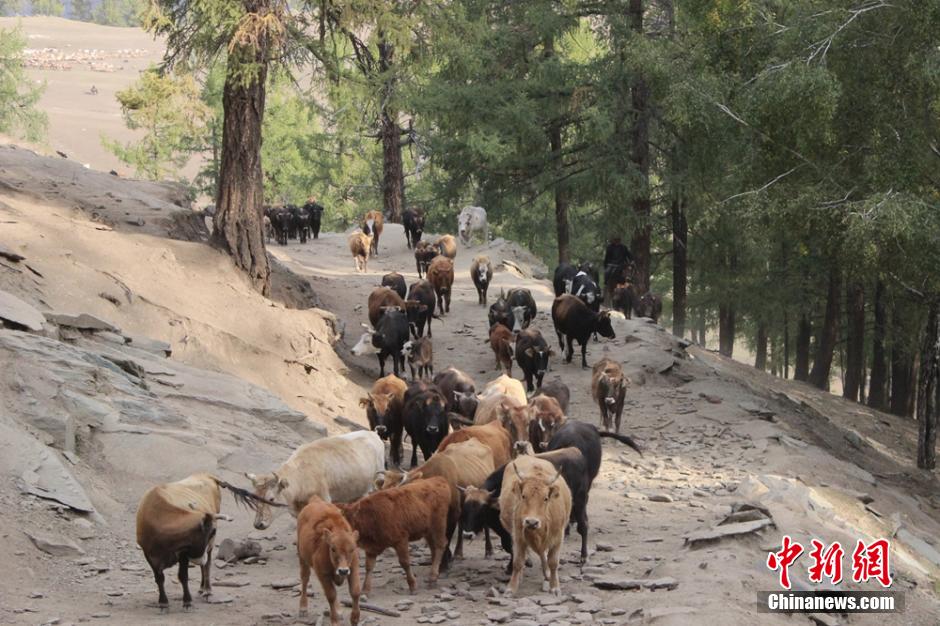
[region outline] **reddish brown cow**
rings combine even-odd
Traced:
[[[372,233],[373,237],[370,250],[373,256],[378,256],[378,245],[381,234],[383,231],[383,214],[379,211],[368,211],[363,220],[363,232],[368,226],[368,230]]]
[[[427,279],[432,285],[437,296],[437,308],[443,314],[449,313],[452,290],[452,286],[454,281],[454,267],[452,259],[443,256],[437,256],[430,263],[427,273]]]
[[[377,326],[379,319],[386,308],[391,307],[399,307],[404,313],[405,309],[404,300],[392,289],[388,287],[376,287],[370,294],[368,298],[368,314],[370,323],[374,329]]]
[[[513,442],[509,431],[498,421],[494,421],[487,424],[470,426],[450,433],[442,440],[438,447],[438,453],[451,445],[472,439],[476,439],[485,445],[492,451],[494,464],[497,468],[509,461]]]
[[[502,369],[508,376],[512,376],[512,365],[514,349],[514,336],[511,330],[501,324],[495,324],[491,327],[488,341],[494,354],[497,369]]]
[[[353,530],[338,508],[318,498],[313,498],[297,518],[297,548],[300,567],[301,590],[299,616],[306,617],[308,605],[308,586],[311,570],[316,574],[330,608],[331,626],[340,624],[336,587],[348,579],[348,585],[352,602],[350,624],[358,625],[360,614],[359,602],[360,598],[359,559],[357,543],[359,534]]]
[[[366,553],[366,575],[362,592],[368,595],[371,590],[371,576],[378,555],[390,547],[395,550],[400,564],[405,572],[410,592],[415,594],[417,585],[410,566],[409,542],[425,539],[431,551],[432,561],[428,584],[432,587],[437,581],[444,552],[447,546],[447,525],[451,494],[450,486],[444,478],[433,477],[386,490],[374,492],[350,504],[337,505],[353,528],[359,532],[359,545]]]
[[[567,419],[559,403],[555,398],[540,394],[531,399],[528,406],[529,414],[529,440],[536,452],[544,452],[554,433],[564,424]]]

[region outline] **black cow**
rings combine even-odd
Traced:
[[[304,209],[297,207],[293,207],[291,212],[292,226],[292,230],[296,232],[301,244],[305,244],[309,236],[310,229],[309,216]]]
[[[273,208],[269,217],[271,221],[276,241],[281,245],[287,245],[292,217],[289,211],[283,209]]]
[[[505,295],[502,289],[496,301],[489,309],[488,318],[490,328],[494,325],[498,323],[502,324],[508,328],[512,329],[512,314]]]
[[[308,222],[311,233],[314,239],[318,239],[321,226],[322,215],[324,211],[324,207],[315,201],[310,200],[303,207],[308,216]]]
[[[388,287],[394,291],[404,300],[406,296],[406,285],[405,278],[400,274],[396,272],[392,272],[383,276],[381,283],[381,286]]]
[[[422,237],[425,219],[424,215],[419,210],[413,209],[408,209],[402,215],[402,222],[404,227],[406,239],[406,244],[409,250],[418,243]]]
[[[444,397],[436,386],[422,381],[411,384],[405,394],[402,415],[404,428],[411,439],[413,448],[411,462],[411,468],[417,466],[417,451],[419,447],[426,462],[436,450],[439,444],[448,433],[449,425]]]
[[[518,364],[522,370],[528,393],[542,386],[542,382],[549,363],[549,358],[553,353],[541,333],[537,329],[530,328],[522,331],[517,335],[514,352]],[[536,384],[532,385],[534,377]]]
[[[554,291],[556,297],[566,293],[572,293],[572,285],[574,278],[578,271],[574,266],[565,262],[561,262],[556,268],[554,273],[553,282]]]
[[[592,278],[595,283],[600,283],[598,270],[593,262],[589,261],[583,261],[579,264],[578,269],[579,271],[587,273]]]
[[[577,272],[572,282],[572,289],[570,293],[580,299],[593,311],[599,312],[602,298],[602,293],[596,281],[586,272],[582,270]]]
[[[572,295],[566,294],[556,298],[552,307],[552,316],[556,332],[562,349],[566,349],[566,363],[570,363],[573,355],[573,340],[577,340],[581,347],[582,367],[587,368],[586,353],[588,340],[592,333],[598,333],[603,336],[611,339],[615,338],[615,333],[612,327],[609,312],[605,311],[600,313],[594,312],[578,298]]]
[[[513,323],[510,327],[513,332],[517,333],[528,327],[536,315],[537,311],[536,305],[531,293],[528,289],[517,288],[509,291],[506,297],[506,303],[511,313],[511,319]]]
[[[408,306],[408,319],[411,332],[415,338],[423,336],[426,328],[428,337],[432,337],[431,322],[435,317],[436,295],[431,283],[426,280],[418,280],[410,286],[407,300],[417,302],[424,306],[423,310],[419,307]]]
[[[447,402],[447,410],[472,419],[474,415],[477,402],[475,392],[475,384],[472,378],[464,372],[453,367],[449,367],[434,376],[433,383],[439,387]]]
[[[370,353],[376,354],[380,365],[380,378],[385,376],[384,368],[386,357],[391,356],[393,360],[393,369],[396,376],[404,374],[405,358],[402,353],[403,346],[409,340],[409,326],[406,314],[400,307],[385,307],[375,326],[374,330],[366,326],[366,331],[351,352],[358,356]]]
[[[622,312],[627,319],[631,319],[634,308],[638,302],[638,298],[634,284],[630,282],[623,282],[613,287],[611,298],[611,305],[614,310]]]

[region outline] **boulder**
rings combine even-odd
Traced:
[[[61,556],[70,557],[83,555],[85,553],[83,549],[69,539],[59,536],[28,531],[24,532],[37,548],[42,551],[53,556]]]
[[[121,331],[113,325],[92,315],[86,313],[74,314],[50,312],[45,314],[46,320],[57,325],[83,330],[98,331],[106,331],[119,334]]]
[[[15,296],[5,291],[0,290],[0,320],[33,332],[40,332],[43,327],[44,317],[37,309]]]

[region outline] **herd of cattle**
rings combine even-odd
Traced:
[[[352,599],[351,624],[359,623],[360,595],[369,593],[377,556],[394,548],[412,594],[417,588],[409,557],[409,542],[425,540],[432,554],[428,585],[463,556],[463,541],[483,532],[486,558],[492,556],[491,531],[510,556],[508,594],[517,594],[529,549],[540,558],[545,590],[559,595],[559,551],[571,523],[581,536],[581,561],[588,559],[588,497],[601,465],[601,438],[613,438],[641,452],[632,438],[619,432],[628,380],[618,362],[605,358],[593,364],[591,392],[600,412],[600,427],[567,417],[571,391],[561,380],[543,381],[553,350],[532,323],[538,311],[530,290],[519,288],[501,293],[488,310],[489,341],[500,376],[480,387],[470,375],[452,366],[434,373],[431,323],[449,313],[458,241],[448,234],[431,243],[423,240],[424,217],[418,211],[405,213],[406,246],[414,251],[419,279],[408,286],[402,273],[388,273],[368,297],[368,325],[352,353],[378,355],[379,377],[359,404],[365,411],[370,429],[325,438],[300,446],[276,471],[246,475],[254,489],[241,489],[207,473],[151,488],[141,501],[137,516],[137,538],[157,582],[161,612],[168,609],[163,570],[178,564],[184,609],[192,605],[187,573],[190,560],[201,564],[200,595],[211,595],[210,569],[217,519],[229,519],[220,513],[221,488],[255,511],[254,528],[266,530],[279,510],[286,508],[297,520],[297,545],[301,581],[300,613],[307,613],[307,584],[312,571],[322,585],[334,625],[339,623],[336,586],[347,583]],[[630,313],[657,315],[662,303],[651,293],[638,296],[627,272],[604,295],[591,265],[557,267],[551,317],[567,363],[572,361],[574,340],[580,344],[582,366],[587,368],[586,347],[592,335],[614,339],[610,310],[601,310],[601,300],[630,302]],[[383,227],[382,213],[371,211],[348,241],[359,271],[365,271],[369,256],[376,256]],[[486,213],[479,207],[467,207],[458,218],[458,237],[466,244],[477,231],[487,240]],[[306,215],[316,239],[322,208],[310,213],[308,206],[276,212],[269,217],[279,242],[283,225]],[[494,267],[483,255],[474,258],[469,274],[484,307]],[[409,469],[402,467],[406,434],[412,445]],[[359,550],[366,554],[365,579],[360,586]],[[514,362],[521,369],[524,382],[511,377]],[[403,379],[406,360],[411,368],[411,383]],[[305,240],[303,219],[299,220],[297,236]],[[391,357],[393,373],[385,375],[386,358]]]

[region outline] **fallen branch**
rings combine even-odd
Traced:
[[[360,609],[363,611],[367,611],[391,617],[400,617],[401,614],[397,611],[377,606],[373,604],[360,602]],[[345,599],[341,601],[344,607],[351,608],[352,604],[351,600]]]

